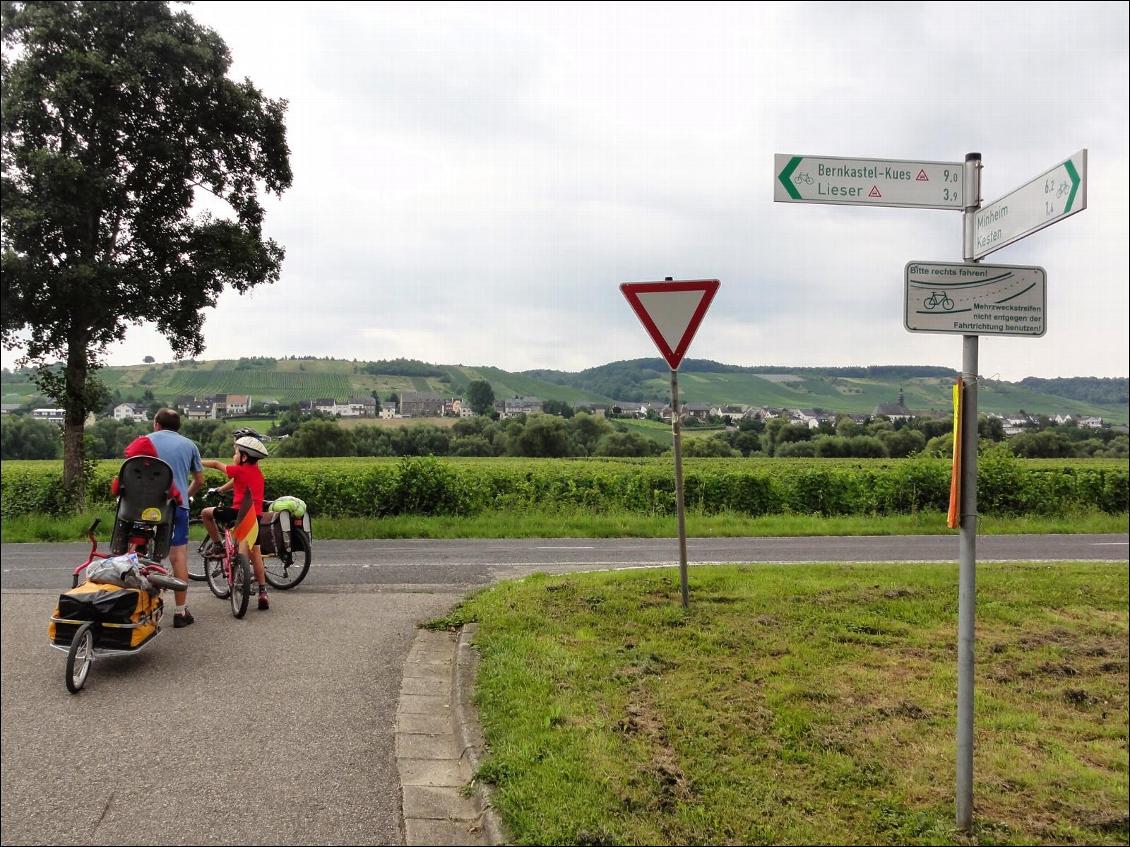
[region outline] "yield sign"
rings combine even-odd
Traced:
[[[720,284],[718,280],[625,283],[620,286],[622,292],[646,329],[672,370],[677,370]]]

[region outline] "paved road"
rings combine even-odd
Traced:
[[[561,571],[675,563],[679,554],[676,539],[557,539],[315,541],[315,564],[300,591],[336,590],[349,585],[411,586],[450,590],[465,589],[541,570]],[[688,558],[691,563],[845,561],[957,561],[959,541],[955,535],[934,536],[801,537],[783,538],[693,538],[688,540]],[[1101,535],[1040,535],[980,536],[977,541],[978,560],[1127,560],[1128,534]],[[68,580],[71,567],[85,558],[88,544],[12,544],[3,546],[0,588],[55,588]]]
[[[84,692],[70,697],[62,683],[65,656],[45,645],[47,618],[74,565],[85,558],[85,545],[4,545],[0,551],[2,758],[0,810],[4,844],[365,844],[402,842],[393,744],[395,708],[401,669],[418,622],[444,613],[470,588],[540,570],[560,571],[673,563],[678,549],[673,539],[532,539],[497,541],[317,541],[311,575],[297,591],[275,593],[274,609],[238,620],[200,584],[193,585],[190,603],[198,622],[185,630],[168,629],[141,655],[96,662]],[[688,557],[694,562],[763,561],[953,561],[957,555],[956,537],[910,537],[690,540]],[[1126,563],[1127,534],[1104,536],[993,536],[978,539],[978,559],[1092,559]]]

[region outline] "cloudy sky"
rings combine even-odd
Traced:
[[[989,203],[1081,149],[1090,151],[1086,210],[986,258],[991,263],[1042,265],[1048,274],[1047,334],[1041,338],[983,338],[980,371],[991,378],[1128,375],[1128,5],[1114,3],[1034,4],[712,3],[477,4],[198,2],[188,11],[221,34],[233,52],[233,77],[249,76],[270,97],[287,98],[294,186],[268,204],[267,230],[288,251],[280,282],[242,298],[227,294],[206,323],[207,358],[300,354],[370,359],[408,357],[439,363],[576,370],[620,359],[654,355],[656,350],[617,289],[624,281],[718,278],[723,284],[688,355],[742,365],[961,364],[961,337],[907,332],[902,325],[903,269],[908,260],[961,260],[960,211],[773,203],[774,153],[958,162],[971,150],[983,154],[982,197]],[[111,365],[172,359],[168,346],[150,327],[140,327],[107,357]]]

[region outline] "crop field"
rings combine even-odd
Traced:
[[[416,458],[392,459],[270,459],[264,466],[268,497],[286,493],[305,499],[315,514],[366,517],[414,514],[468,516],[493,510],[570,509],[592,511],[623,510],[640,514],[671,515],[676,504],[671,459]],[[853,459],[689,459],[683,464],[687,507],[709,514],[728,511],[751,516],[781,514],[830,516],[915,514],[924,511],[946,511],[949,496],[950,464],[942,459],[865,460]],[[1127,512],[1130,501],[1130,473],[1122,460],[1021,460],[999,454],[982,456],[978,468],[979,512],[992,516],[1059,515],[1098,511],[1116,515]],[[0,516],[65,513],[60,461],[24,462],[4,461],[0,478]],[[86,491],[89,506],[110,505],[109,482],[121,463],[101,461]]]

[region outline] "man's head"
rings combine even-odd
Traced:
[[[181,423],[179,414],[176,410],[169,408],[162,408],[156,414],[153,422],[155,431],[162,430],[170,430],[175,432],[179,431]]]

